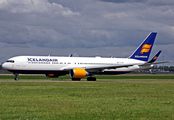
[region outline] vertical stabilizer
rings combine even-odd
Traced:
[[[162,51],[160,51],[147,63],[154,63],[157,59]]]
[[[135,59],[144,61],[148,61],[148,59],[149,57],[154,43],[157,33],[153,32],[151,33],[147,36],[147,37],[140,45],[129,58],[131,59]]]

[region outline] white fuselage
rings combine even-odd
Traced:
[[[73,68],[83,68],[83,69],[103,66],[112,66],[128,64],[133,64],[133,65],[126,67],[121,67],[114,69],[113,68],[109,69],[100,69],[102,70],[96,69],[90,69],[86,71],[95,73],[104,74],[114,74],[125,73],[134,71],[142,69],[150,68],[152,66],[141,66],[139,65],[146,63],[143,61],[133,59],[123,58],[108,58],[94,57],[96,58],[90,57],[64,57],[44,56],[18,56],[9,59],[2,65],[4,69],[5,69],[14,73],[36,74],[55,74],[59,72],[64,72],[65,74],[69,72],[66,71],[67,67],[68,69]]]

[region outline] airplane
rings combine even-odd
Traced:
[[[150,68],[154,66],[156,64],[168,63],[170,61],[162,62],[155,62],[159,55],[160,55],[161,51],[159,51],[149,62],[148,60],[155,40],[157,33],[155,32],[151,32],[139,46],[132,54],[132,55],[127,58],[112,58],[90,57],[72,57],[72,54],[68,57],[45,56],[20,56],[12,57],[2,64],[2,68],[11,72],[15,75],[15,80],[19,80],[18,75],[21,74],[45,74],[46,77],[52,78],[61,76],[69,74],[73,82],[74,81],[79,81],[83,78],[87,76],[87,81],[96,81],[96,77],[92,77],[97,74],[104,75],[114,75],[123,74],[139,70]]]

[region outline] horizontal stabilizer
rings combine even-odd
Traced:
[[[163,62],[157,62],[152,64],[159,64],[170,63],[172,61],[165,61]]]

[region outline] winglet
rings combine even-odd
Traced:
[[[69,57],[73,57],[73,54],[70,54]]]
[[[160,51],[147,63],[151,63],[155,62],[162,51]]]
[[[151,33],[147,36],[147,37],[140,45],[129,58],[131,59],[135,59],[145,61],[147,62],[149,57],[154,43],[157,33],[153,32]]]

